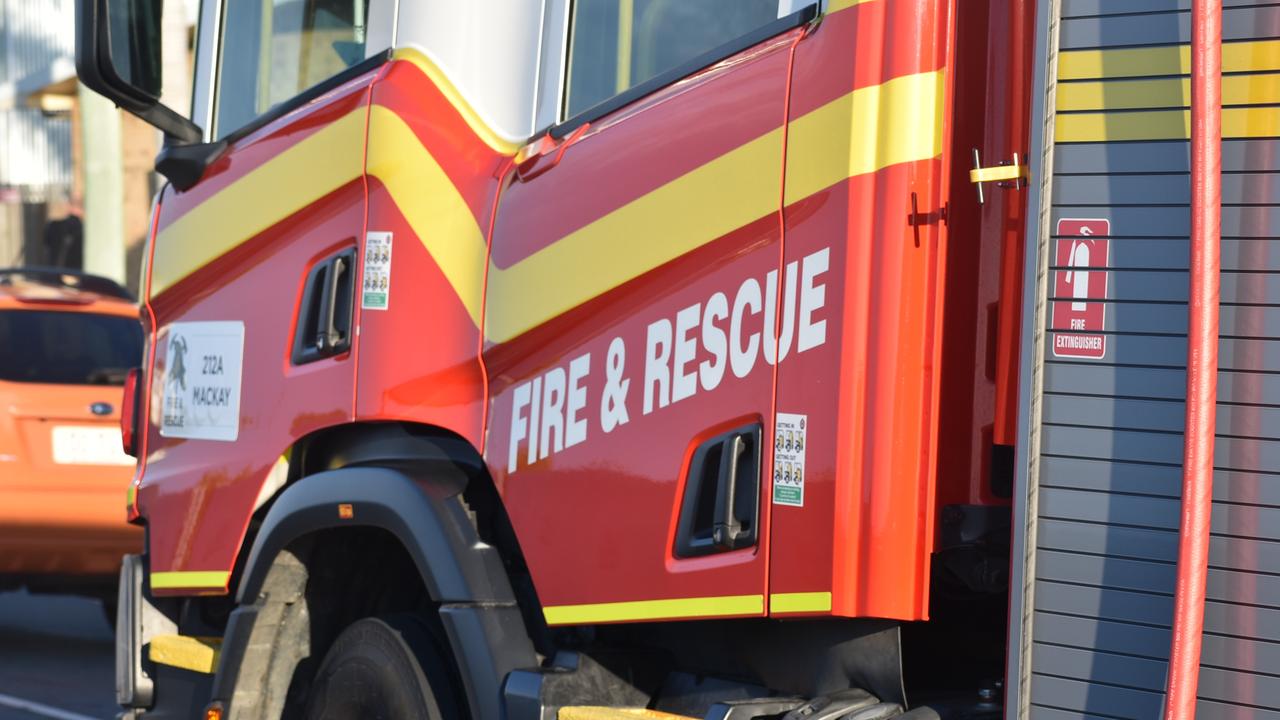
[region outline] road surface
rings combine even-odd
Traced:
[[[97,601],[69,596],[34,596],[18,592],[0,594],[0,720],[96,720],[113,718],[119,709],[114,700],[114,649],[112,632]]]

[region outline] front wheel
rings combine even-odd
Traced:
[[[309,720],[361,720],[368,717],[386,720],[454,720],[462,717],[458,695],[443,641],[422,618],[407,613],[359,620],[342,632],[325,656],[309,692],[306,716]]]

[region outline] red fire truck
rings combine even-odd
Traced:
[[[191,112],[160,103],[161,0],[79,0],[77,56],[81,80],[167,133],[156,168],[168,181],[158,196],[142,281],[148,356],[135,384],[125,442],[139,460],[127,514],[146,529],[146,552],[126,558],[121,582],[117,692],[128,717],[491,718],[1150,718],[1160,714],[1172,621],[1187,325],[1191,27],[1186,0],[824,0],[248,0],[200,2]],[[1227,400],[1213,519],[1200,710],[1202,717],[1277,718],[1274,478],[1280,459],[1267,434],[1275,356],[1267,348],[1270,259],[1258,244],[1268,235],[1280,62],[1271,5],[1232,1],[1225,13],[1224,168],[1249,175],[1224,189],[1224,267],[1257,282],[1224,289],[1224,372],[1242,395]]]

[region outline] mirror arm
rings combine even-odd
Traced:
[[[210,143],[202,143],[180,144],[167,142],[157,157],[155,164],[156,171],[167,179],[177,191],[184,191],[190,189],[202,178],[207,169],[221,157],[230,145],[226,138]]]
[[[162,131],[165,136],[165,144],[195,144],[203,141],[203,131],[201,127],[164,105],[157,103],[141,111],[131,111],[137,116]]]

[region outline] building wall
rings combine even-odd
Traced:
[[[43,196],[45,187],[68,187],[72,178],[71,123],[66,116],[47,117],[38,110],[23,107],[19,98],[15,109],[0,112],[0,186],[18,187],[36,197]],[[72,0],[0,0],[0,83],[10,83],[49,67],[57,58],[74,56],[74,13]]]
[[[67,194],[72,180],[72,124],[67,116],[47,116],[38,110],[25,107],[21,98],[16,98],[14,109],[0,110],[0,266],[45,262],[41,241],[47,202],[51,195]],[[0,84],[8,84],[45,69],[57,59],[74,54],[74,14],[72,0],[0,0]]]

